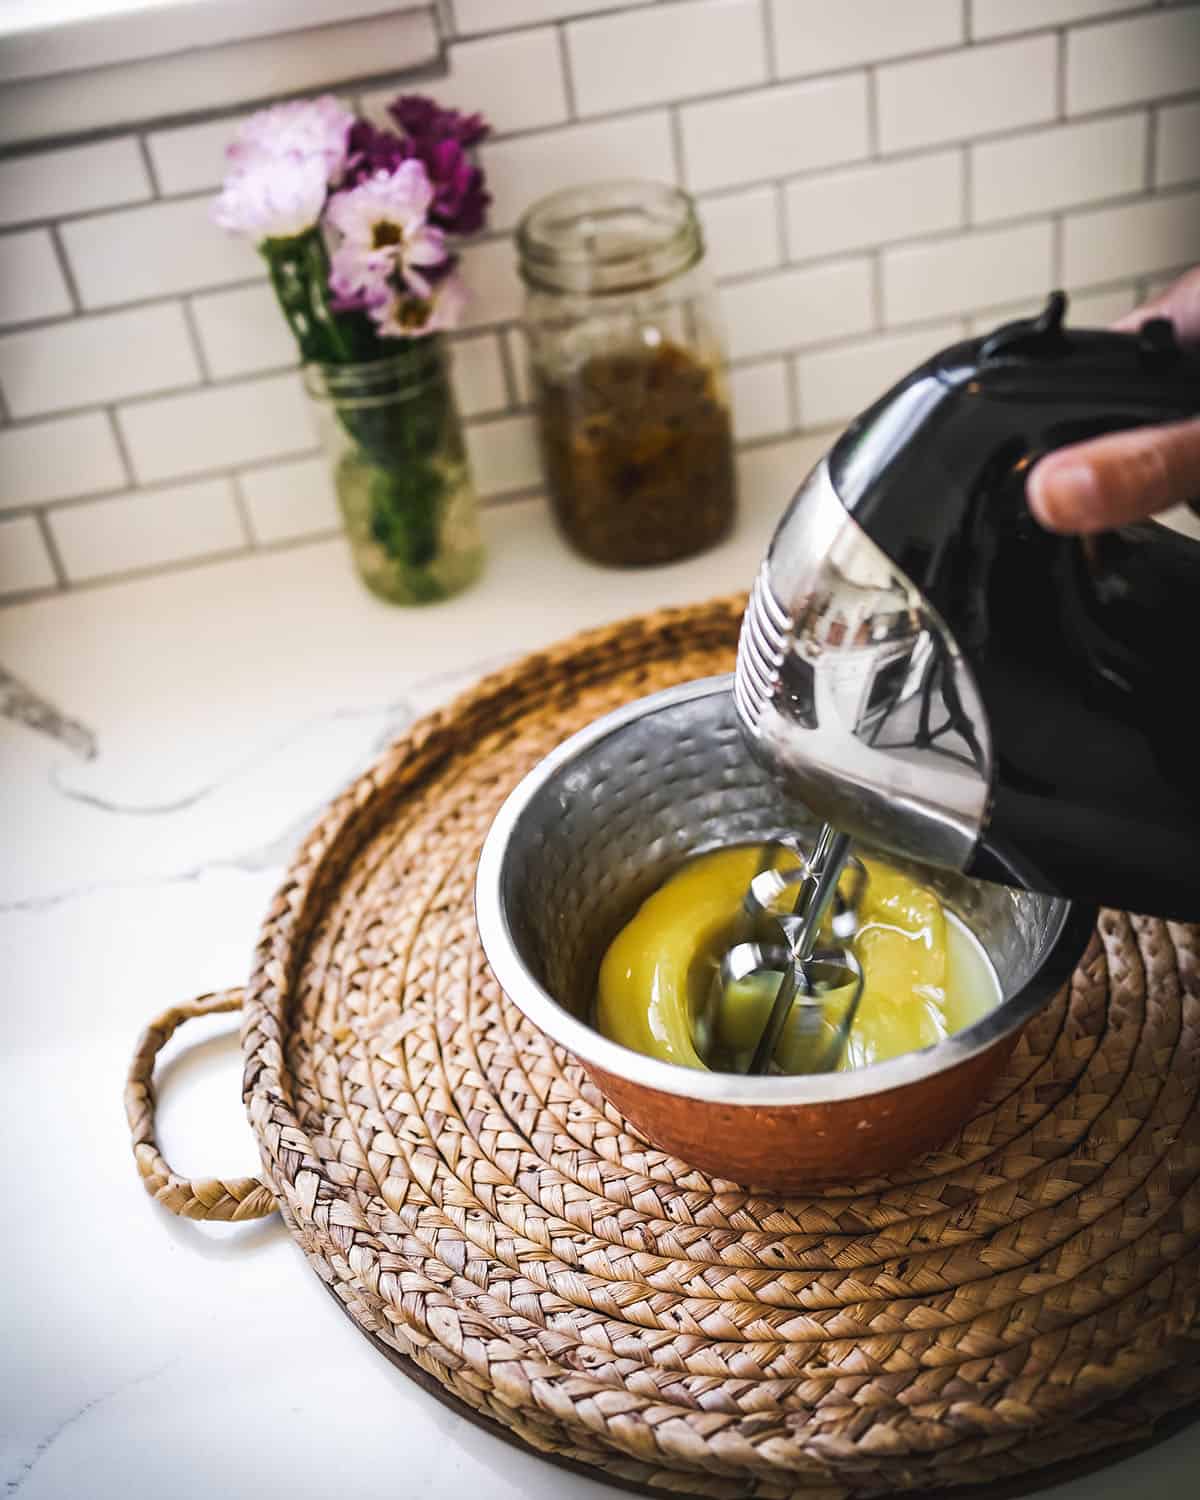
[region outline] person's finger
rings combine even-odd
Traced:
[[[1087,533],[1108,529],[1150,516],[1167,508],[1200,497],[1200,424],[1200,419],[1109,434],[1050,454],[1036,463],[1027,483],[1028,502],[1036,518],[1050,530],[1068,533]]]
[[[1112,325],[1118,331],[1132,332],[1140,328],[1150,318],[1168,318],[1174,323],[1178,337],[1183,342],[1200,340],[1200,266],[1183,276],[1149,302],[1119,319]]]

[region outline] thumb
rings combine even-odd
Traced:
[[[1200,419],[1109,434],[1050,454],[1037,462],[1026,485],[1032,514],[1049,530],[1068,533],[1090,533],[1127,524],[1200,497],[1200,421]]]

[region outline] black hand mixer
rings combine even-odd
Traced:
[[[1053,535],[1034,522],[1025,500],[1026,476],[1043,453],[1101,434],[1200,414],[1200,354],[1182,349],[1169,322],[1155,318],[1131,334],[1066,328],[1066,296],[1056,291],[1039,314],[945,349],[912,372],[852,423],[801,486],[774,535],[743,622],[735,681],[737,712],[753,753],[781,783],[844,837],[823,836],[801,902],[819,920],[813,890],[831,891],[849,835],[887,851],[987,879],[1020,880],[1032,890],[1182,919],[1200,917],[1200,541],[1152,520],[1084,538]],[[792,943],[798,971],[812,944],[811,926]],[[797,986],[781,987],[777,1031]]]

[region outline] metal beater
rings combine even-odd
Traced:
[[[783,974],[747,1072],[755,1075],[767,1070],[794,1007],[800,1007],[799,1033],[815,1037],[824,1024],[823,994],[851,987],[851,998],[827,1045],[814,1057],[811,1072],[835,1070],[841,1060],[863,991],[862,968],[848,946],[825,950],[815,949],[819,928],[827,910],[834,904],[833,935],[847,945],[858,925],[858,908],[865,879],[865,867],[849,853],[850,839],[827,824],[823,826],[810,855],[805,856],[791,840],[784,844],[801,858],[794,870],[780,871],[773,867],[774,848],[769,850],[744,899],[743,912],[749,928],[759,927],[766,918],[777,924],[782,943],[746,941],[735,944],[720,960],[721,1000],[727,1004],[731,987],[758,973]],[[838,895],[839,880],[848,863],[858,876],[848,900]]]

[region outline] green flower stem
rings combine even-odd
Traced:
[[[306,276],[302,275],[303,243],[306,235],[292,239],[264,241],[259,248],[267,264],[272,285],[281,309],[296,339],[303,359],[308,360],[324,360],[327,352],[321,332],[312,319]]]

